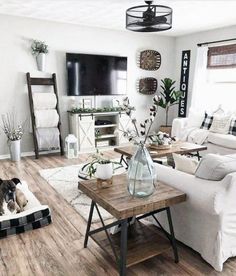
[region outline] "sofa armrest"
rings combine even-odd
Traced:
[[[236,172],[229,174],[224,178],[222,185],[226,187],[225,188],[223,192],[217,195],[215,204],[215,208],[217,213],[227,213],[234,214],[235,216],[236,204],[235,198],[236,192]]]
[[[218,214],[225,208],[224,204],[226,196],[226,192],[229,196],[229,192],[227,192],[227,187],[229,191],[230,189],[231,178],[227,177],[221,181],[213,181],[205,180],[198,178],[193,175],[182,172],[162,165],[156,164],[157,180],[162,182],[173,187],[182,191],[187,195],[187,203],[189,207],[206,212],[213,215]],[[235,183],[235,190],[236,188],[236,181]],[[236,179],[236,173],[235,175],[235,181]]]
[[[188,118],[176,118],[173,120],[172,127],[172,134],[171,132],[172,137],[176,137],[180,139],[183,137],[183,131],[187,126]]]

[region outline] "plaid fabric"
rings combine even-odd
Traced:
[[[45,209],[40,210],[25,216],[14,219],[5,220],[0,222],[0,231],[3,230],[9,229],[13,227],[18,227],[26,225],[39,220],[50,215],[50,211],[49,208],[45,208]]]
[[[200,128],[203,129],[209,130],[212,124],[213,120],[213,116],[211,116],[206,113],[205,112],[205,116]]]
[[[41,220],[34,221],[25,225],[21,226],[13,227],[8,229],[2,230],[0,230],[0,239],[4,238],[10,235],[20,234],[25,232],[31,230],[37,229],[50,224],[52,220],[50,215],[49,215],[45,217],[40,219]]]
[[[234,118],[233,120],[232,118],[229,129],[229,134],[235,135],[236,137],[236,118]]]

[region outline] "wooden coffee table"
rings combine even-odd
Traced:
[[[182,142],[178,141],[178,142],[173,143],[171,148],[169,149],[159,149],[159,150],[148,147],[147,148],[149,151],[152,158],[159,158],[168,156],[174,153],[181,154],[197,153],[196,154],[199,159],[200,157],[199,152],[207,149],[207,147],[202,145],[192,144],[194,143]],[[118,147],[114,148],[114,151],[120,153],[121,155],[120,163],[125,162],[126,166],[127,165],[126,161],[124,158],[124,156],[131,158],[135,152],[136,151],[136,147],[132,145],[128,146],[122,147]]]
[[[173,226],[171,217],[170,206],[186,201],[186,196],[183,192],[157,181],[155,191],[151,196],[144,198],[137,198],[133,197],[128,193],[127,186],[127,178],[126,174],[113,176],[113,185],[104,189],[97,188],[96,180],[91,180],[79,182],[79,189],[92,199],[85,237],[84,243],[84,247],[87,248],[88,238],[90,237],[104,250],[109,254],[112,254],[119,267],[120,276],[126,275],[126,268],[160,254],[168,249],[172,246],[176,264],[179,261]],[[156,219],[155,214],[164,211],[167,213],[168,223],[169,221],[170,234],[165,231]],[[118,220],[106,225],[105,225],[99,209],[98,204]],[[157,227],[151,224],[143,224],[140,220],[149,216],[152,216],[165,234],[166,238],[158,234]],[[103,227],[92,230],[90,229],[93,215],[94,208],[96,209]],[[121,231],[113,235],[109,233],[108,229],[116,225],[120,225]],[[129,222],[131,217],[136,217],[136,222],[128,227]]]

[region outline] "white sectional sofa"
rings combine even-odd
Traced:
[[[202,258],[206,260],[216,271],[222,271],[224,262],[230,257],[236,256],[236,202],[235,198],[236,192],[236,173],[228,174],[222,181],[213,181],[201,179],[194,176],[162,165],[156,164],[157,178],[158,180],[187,193],[187,201],[183,203],[176,205],[171,208],[173,222],[175,234],[177,239],[195,250],[201,254]],[[167,220],[165,214],[159,214],[157,217],[165,229],[169,232]]]
[[[188,123],[189,118],[177,118],[173,120],[172,129],[172,136],[179,138],[181,140],[199,144],[203,144],[207,146],[207,151],[200,152],[203,155],[209,153],[217,153],[223,155],[232,153],[236,153],[236,136],[229,134],[223,134],[211,132],[212,131],[200,130],[200,126],[190,127]]]

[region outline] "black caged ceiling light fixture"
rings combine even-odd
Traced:
[[[126,28],[129,30],[139,32],[158,32],[168,30],[172,28],[172,8],[171,8],[167,6],[160,5],[156,5],[152,4],[154,2],[152,1],[145,1],[146,5],[136,6],[127,9],[126,14]]]

